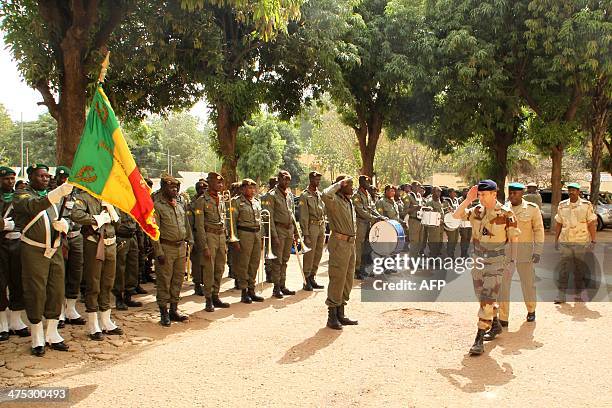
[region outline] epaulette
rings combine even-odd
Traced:
[[[527,204],[527,206],[531,206],[534,207],[539,208],[537,204],[529,201],[525,201]]]

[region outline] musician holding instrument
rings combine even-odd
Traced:
[[[325,208],[321,197],[321,193],[318,188],[320,184],[322,174],[312,170],[309,174],[309,186],[301,193],[299,201],[300,209],[299,220],[304,242],[311,250],[305,253],[303,257],[304,267],[304,274],[306,282],[302,288],[306,291],[311,291],[314,289],[323,289],[324,287],[316,282],[315,278],[322,255],[325,242]]]
[[[459,201],[457,197],[457,191],[453,188],[447,188],[447,196],[443,198],[444,220],[444,232],[447,238],[446,251],[447,258],[455,258],[455,254],[457,243],[459,239],[459,230],[458,225],[454,225],[454,217],[451,216],[455,212],[459,205]],[[460,225],[460,222],[456,223]]]
[[[347,318],[344,313],[344,307],[348,302],[353,284],[353,271],[356,258],[355,238],[357,233],[355,208],[351,199],[353,192],[353,183],[350,177],[342,175],[337,177],[335,183],[323,191],[322,198],[326,207],[331,233],[328,245],[329,255],[329,282],[326,303],[328,307],[328,314],[327,327],[340,331],[344,325],[358,325],[357,321]]]
[[[194,247],[190,254],[192,280],[194,285],[194,294],[198,296],[204,296],[203,283],[203,272],[202,261],[203,255],[201,251],[203,249]],[[186,209],[192,231],[194,238],[196,234],[195,229],[195,220],[194,205],[196,200],[200,197],[205,194],[208,187],[208,185],[205,180],[201,179],[195,185],[195,190],[196,194],[193,200],[189,204]]]
[[[424,227],[421,223],[420,211],[424,203],[421,195],[424,190],[422,188],[421,183],[417,181],[413,181],[411,185],[411,190],[408,194],[408,208],[405,210],[409,217],[408,223],[409,249],[409,253],[410,257],[415,258],[419,256],[423,246]]]
[[[278,173],[278,180],[277,184],[269,193],[263,205],[265,209],[269,211],[270,215],[270,227],[273,252],[276,258],[271,260],[271,268],[273,284],[273,297],[281,299],[286,295],[294,295],[296,291],[290,290],[286,287],[286,279],[287,263],[289,259],[294,241],[295,229],[293,219],[293,195],[289,190],[289,185],[291,181],[291,176],[289,172],[282,170]]]
[[[443,241],[443,234],[444,229],[441,221],[444,216],[444,209],[441,200],[441,195],[442,191],[440,187],[436,186],[433,186],[431,195],[429,201],[426,202],[425,206],[430,208],[430,212],[439,214],[439,217],[435,217],[437,221],[424,226],[423,241],[427,246],[429,250],[429,257],[440,257]]]
[[[268,197],[270,193],[275,187],[278,181],[277,177],[275,176],[269,178],[268,183],[268,191],[260,195],[260,201],[262,205],[266,202]],[[271,264],[272,259],[265,257],[264,258],[265,282],[269,283],[273,283],[272,279]],[[268,241],[270,238],[268,236]]]
[[[257,190],[257,185],[255,181],[247,178],[241,181],[242,193],[231,200],[230,210],[231,214],[230,221],[239,241],[230,244],[235,252],[234,263],[234,269],[241,292],[241,303],[264,302],[264,298],[256,295],[255,290],[256,279],[261,256],[262,243],[261,238],[261,214],[262,208],[259,199],[255,197]]]

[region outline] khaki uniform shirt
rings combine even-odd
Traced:
[[[261,211],[262,209],[260,201],[255,197],[250,200],[243,195],[235,196],[231,201],[231,206],[230,210],[232,214],[231,220],[232,222],[234,231],[237,231],[237,226],[259,229],[261,225]]]
[[[542,198],[540,194],[539,193],[536,193],[532,194],[524,194],[523,196],[523,200],[534,203],[540,208],[542,207]]]
[[[519,236],[521,232],[519,228],[514,214],[510,206],[504,206],[497,201],[494,210],[488,210],[481,204],[472,208],[466,209],[463,219],[468,220],[472,223],[472,237],[475,248],[481,251],[491,251],[504,249],[506,243],[511,239]]]
[[[313,192],[307,189],[302,192],[299,199],[300,211],[300,226],[304,237],[307,237],[309,233],[309,228],[310,224],[318,224],[322,225],[324,221],[325,207],[321,196],[321,192],[317,190],[318,191]]]
[[[516,219],[520,233],[518,236],[518,241],[517,262],[530,262],[534,253],[540,255],[542,254],[545,236],[542,216],[537,204],[523,200],[520,205],[511,207]]]
[[[276,187],[270,191],[263,205],[270,213],[270,227],[272,235],[272,239],[278,237],[277,228],[277,224],[282,224],[290,228],[284,228],[292,234],[293,226],[293,196],[290,192],[284,193],[277,187]],[[278,228],[283,228],[285,227],[278,226]]]
[[[362,223],[374,223],[377,219],[381,217],[375,208],[374,203],[369,193],[359,188],[353,196],[352,199],[358,222]]]
[[[388,218],[399,222],[400,218],[399,217],[400,211],[397,204],[394,199],[389,199],[386,197],[382,197],[376,204],[376,208],[379,214]]]
[[[98,229],[94,229],[93,226],[98,226],[93,216],[101,214],[105,209],[102,205],[102,201],[96,198],[84,191],[81,191],[76,197],[75,203],[70,215],[73,222],[82,225],[82,232],[86,237],[93,236],[93,237],[97,243],[101,233],[107,239],[115,237],[115,229],[112,223],[105,224]],[[119,214],[118,209],[116,209],[118,214]]]
[[[417,213],[423,205],[423,199],[421,195],[413,192],[410,192],[407,196],[408,206],[405,210],[406,213],[410,215],[411,218],[417,218]]]
[[[225,225],[225,203],[220,195],[218,195],[218,200],[210,194],[208,190],[192,204],[193,211],[193,215],[195,222],[195,239],[196,247],[200,250],[208,248],[208,241],[206,237],[207,233],[206,228],[207,226],[217,230],[223,229]],[[211,232],[212,234],[219,235],[217,232]]]
[[[119,222],[115,224],[116,234],[121,237],[125,237],[126,238],[135,236],[138,229],[138,224],[130,215],[123,211],[117,208],[116,210],[120,218]]]
[[[33,188],[28,185],[23,189],[17,190],[13,198],[13,216],[15,224],[15,231],[22,231],[26,225],[30,223],[37,215],[43,211],[47,214],[48,220],[41,216],[23,235],[33,241],[52,247],[55,243],[59,233],[53,229],[51,222],[58,219],[58,212],[56,207],[50,203],[46,196],[41,196]],[[46,234],[49,230],[49,235]]]
[[[597,220],[592,204],[585,199],[579,198],[577,202],[573,203],[568,199],[560,202],[555,219],[557,223],[562,224],[562,229],[559,238],[559,242],[566,243],[577,243],[582,244],[590,242],[591,238],[588,229],[588,224]]]
[[[177,200],[174,205],[167,200],[162,194],[158,194],[154,203],[155,219],[160,231],[160,241],[152,241],[154,250],[155,257],[163,256],[164,252],[161,244],[161,240],[176,242],[182,241],[193,244],[193,238],[192,231],[184,204]]]
[[[322,199],[325,204],[331,232],[334,232],[349,236],[356,236],[356,212],[353,203],[350,199],[339,193],[341,186],[341,182],[336,182],[323,191]]]

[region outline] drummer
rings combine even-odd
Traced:
[[[410,257],[415,258],[419,256],[423,246],[423,228],[419,214],[423,205],[422,192],[424,191],[418,181],[413,181],[411,187],[411,191],[407,194],[408,198],[408,208],[404,211],[409,215],[408,227],[410,251]]]
[[[443,240],[443,231],[444,229],[440,220],[444,219],[444,209],[441,200],[441,195],[442,191],[440,187],[436,186],[433,186],[431,195],[429,201],[426,202],[425,206],[430,207],[432,212],[436,212],[441,214],[437,223],[428,224],[426,223],[424,227],[424,238],[423,242],[426,243],[429,250],[429,257],[439,257],[441,252]]]
[[[447,188],[447,194],[443,201],[443,205],[445,216],[445,225],[444,232],[447,238],[446,251],[447,257],[451,258],[455,258],[455,253],[458,240],[459,236],[459,228],[454,228],[447,224],[446,219],[447,214],[451,214],[450,218],[459,205],[459,201],[457,197],[457,191],[453,188]]]
[[[387,184],[384,188],[384,196],[376,202],[376,208],[379,213],[383,216],[395,221],[400,222],[400,212],[397,201],[395,199],[397,190],[395,186]]]

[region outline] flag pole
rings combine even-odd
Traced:
[[[105,75],[106,76],[109,63],[110,51],[107,51],[105,58],[103,61],[101,65],[101,69],[98,80],[98,83],[103,83],[105,79]]]

